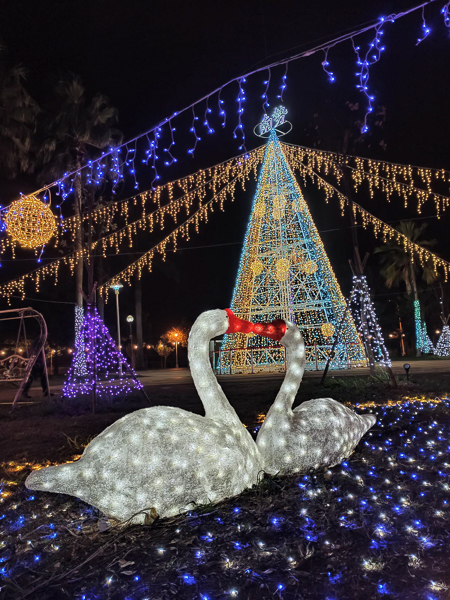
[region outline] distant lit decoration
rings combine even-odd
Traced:
[[[434,354],[435,350],[432,342],[428,334],[427,329],[425,322],[422,323],[421,344],[421,352],[424,354]]]
[[[62,396],[72,398],[86,396],[94,392],[98,398],[111,399],[117,396],[123,397],[135,391],[143,388],[135,373],[122,354],[117,348],[108,331],[94,306],[89,305],[85,314],[81,329],[75,340],[75,349],[72,365],[69,370],[62,391]],[[80,354],[84,355],[84,360],[79,358]]]
[[[445,325],[442,330],[435,350],[435,355],[443,357],[447,357],[450,356],[450,325]]]
[[[359,415],[335,400],[328,398],[317,399],[304,402],[293,411],[292,407],[301,383],[306,363],[305,345],[298,327],[292,323],[286,323],[287,329],[280,342],[286,349],[286,374],[278,394],[263,423],[257,437],[257,445],[264,460],[265,471],[272,475],[304,472],[312,468],[333,466],[341,462],[351,454],[364,434],[376,423],[375,415]]]
[[[286,121],[287,109],[283,106],[274,107],[271,117],[267,114],[264,115],[262,121],[254,129],[254,133],[260,137],[269,137],[272,131],[273,132],[280,137],[285,135],[291,131],[293,125],[288,121]]]
[[[369,365],[373,367],[377,365],[387,367],[391,367],[391,361],[385,343],[381,328],[378,321],[374,304],[372,300],[366,276],[353,276],[353,285],[350,297],[350,308],[358,331],[363,339],[366,346],[366,354],[369,361]]]
[[[325,338],[326,337],[330,337],[334,335],[335,331],[335,326],[331,323],[326,323],[321,326],[321,331]]]
[[[423,344],[422,333],[423,335],[422,327],[421,310],[419,300],[414,300],[414,311],[415,323],[416,345],[416,349],[419,354],[422,350]]]
[[[200,315],[191,329],[188,347],[191,374],[205,410],[205,417],[175,407],[159,406],[143,409],[129,414],[112,424],[89,444],[80,459],[74,463],[33,471],[26,480],[26,486],[30,489],[73,495],[98,508],[108,516],[120,520],[143,524],[155,511],[161,517],[169,517],[194,508],[234,496],[258,483],[264,469],[262,458],[249,431],[245,428],[224,394],[212,370],[208,354],[210,339],[226,332],[229,327],[229,320],[226,310],[211,310]],[[98,316],[94,311],[86,327],[97,327],[107,334]],[[110,338],[104,352],[115,352],[114,344]],[[115,360],[123,360],[116,351]]]
[[[267,322],[279,318],[297,323],[305,339],[308,368],[323,368],[328,358],[332,342],[329,335],[325,335],[321,328],[325,322],[336,329],[343,319],[332,368],[347,368],[366,364],[364,349],[350,314],[346,312],[346,304],[301,190],[287,162],[276,131],[272,130],[268,139],[240,261],[231,307],[239,318],[255,322]],[[266,340],[257,335],[251,338],[237,334],[224,336],[219,368],[222,373],[258,371],[284,369],[284,349],[277,344]]]
[[[48,204],[43,202],[34,196],[29,196],[13,202],[10,206],[6,214],[5,219],[7,230],[13,241],[25,248],[34,249],[44,246],[53,236],[55,232],[56,226],[55,218]]]

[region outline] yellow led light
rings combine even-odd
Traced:
[[[7,230],[13,241],[24,247],[33,249],[38,248],[46,244],[54,236],[56,225],[55,218],[48,205],[44,203],[34,196],[28,196],[12,203],[6,215],[5,219]]]

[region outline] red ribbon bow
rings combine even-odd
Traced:
[[[286,323],[281,319],[274,320],[270,323],[253,323],[236,317],[230,309],[225,309],[229,320],[229,326],[226,333],[243,333],[245,334],[252,333],[278,341],[282,339],[286,332]]]

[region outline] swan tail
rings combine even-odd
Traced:
[[[77,467],[75,463],[71,464],[47,467],[39,470],[35,470],[30,473],[25,482],[25,486],[29,489],[33,490],[63,493],[70,494],[74,492],[77,482]]]
[[[377,420],[376,416],[372,414],[369,414],[365,415],[359,415],[362,420],[366,428],[365,431],[366,432],[372,427],[374,426]]]

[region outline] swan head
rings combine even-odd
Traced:
[[[223,334],[228,330],[229,324],[228,316],[225,310],[217,309],[203,312],[199,315],[191,329],[189,337],[189,342],[194,337],[199,336],[202,338],[210,339]]]
[[[286,321],[286,330],[284,336],[281,338],[280,343],[287,348],[294,349],[298,349],[303,355],[305,352],[305,346],[303,337],[297,325],[291,322]]]

